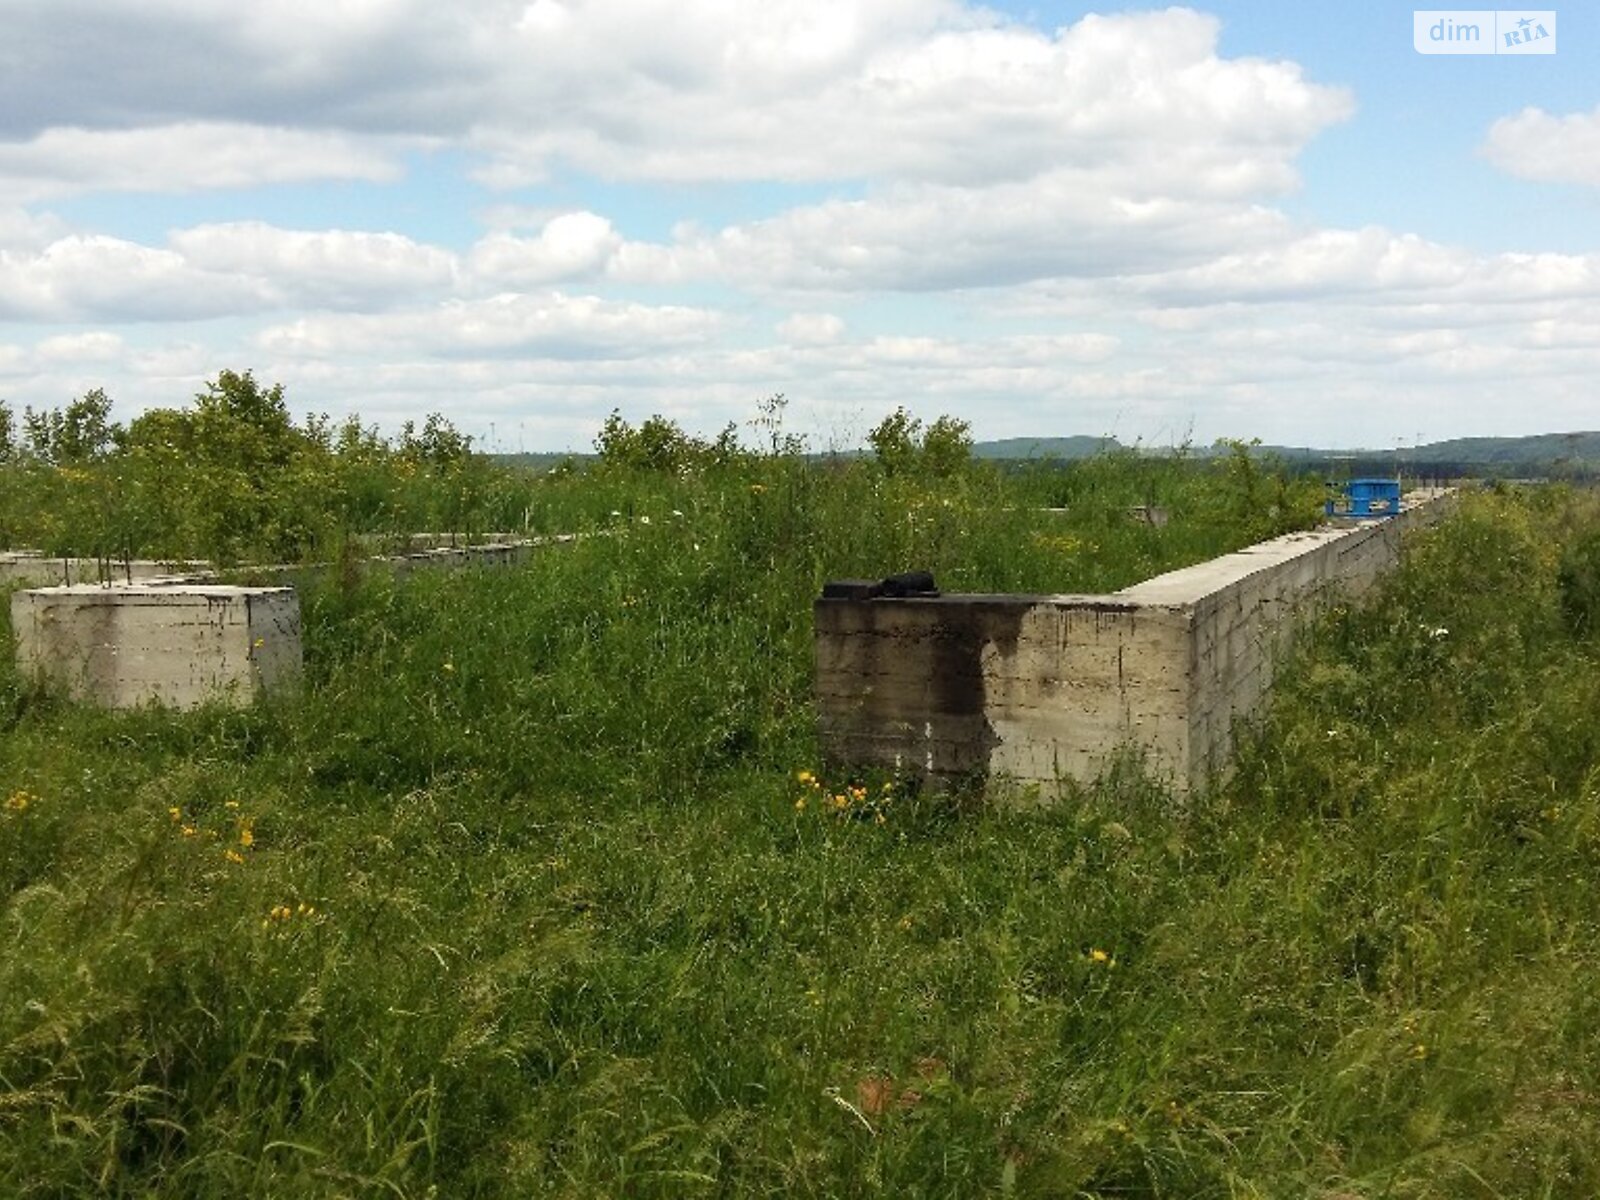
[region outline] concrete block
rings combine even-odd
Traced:
[[[183,709],[214,701],[243,706],[263,694],[295,687],[302,671],[299,600],[291,588],[133,584],[121,586],[76,585],[16,592],[12,599],[12,622],[20,673],[63,689],[75,700],[105,707],[128,708],[152,702]]]
[[[1131,745],[1144,748],[1147,762],[1181,791],[1199,786],[1227,764],[1237,723],[1258,715],[1269,701],[1275,666],[1305,622],[1333,596],[1363,590],[1398,560],[1404,532],[1439,519],[1451,506],[1447,495],[1411,496],[1412,507],[1387,521],[1333,525],[1277,538],[1201,564],[1161,575],[1108,596],[945,595],[936,597],[822,598],[814,606],[817,712],[824,755],[834,761],[909,770],[938,780],[983,770],[1052,791],[1065,779],[1090,780]]]

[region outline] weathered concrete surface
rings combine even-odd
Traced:
[[[412,553],[442,549],[465,549],[471,546],[502,545],[518,544],[526,540],[522,535],[509,532],[492,532],[471,536],[457,533],[439,532],[414,532],[404,538],[403,553]]]
[[[586,537],[605,536],[601,533],[534,535],[505,541],[445,546],[402,554],[358,558],[348,565],[356,571],[387,570],[399,575],[405,575],[419,570],[475,568],[493,569],[516,566],[528,560],[541,548],[575,543]],[[234,577],[252,581],[273,580],[292,586],[302,584],[341,568],[341,563],[315,562],[239,567]],[[415,535],[424,540],[435,535]]]
[[[816,698],[824,754],[835,762],[897,767],[942,780],[970,773],[1002,774],[1050,792],[1064,779],[1091,780],[1128,746],[1143,748],[1150,766],[1183,790],[1199,786],[1228,763],[1236,721],[1262,711],[1276,661],[1297,627],[1332,593],[1357,594],[1398,560],[1403,533],[1443,516],[1451,498],[1431,493],[1412,497],[1410,509],[1389,520],[1288,535],[1103,596],[948,595],[928,598],[817,601],[815,605]]]
[[[263,694],[296,686],[302,667],[299,602],[290,588],[246,588],[217,585],[128,585],[113,587],[82,584],[16,592],[12,599],[12,620],[20,673],[64,689],[74,699],[106,707],[125,708],[152,702],[181,709],[213,701],[243,705]]]
[[[406,554],[375,559],[374,564],[388,566],[401,573],[422,569],[493,568],[513,566],[527,560],[536,548],[535,542],[519,540],[514,542],[483,543],[470,546],[450,547],[446,546],[416,551]]]
[[[88,583],[121,584],[160,581],[194,581],[213,575],[211,563],[188,561],[125,560],[51,556],[35,550],[0,551],[0,586],[20,584],[32,587],[62,586]]]

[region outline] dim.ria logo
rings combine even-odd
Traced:
[[[1509,55],[1554,54],[1556,49],[1556,13],[1551,10],[1419,10],[1414,12],[1414,47],[1421,54],[1482,54]]]

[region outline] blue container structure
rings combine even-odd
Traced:
[[[1395,479],[1373,478],[1357,478],[1343,483],[1341,493],[1328,499],[1324,508],[1328,516],[1362,519],[1384,518],[1397,514],[1401,508],[1400,482]]]

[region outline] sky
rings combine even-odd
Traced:
[[[1193,7],[931,0],[462,0],[0,0],[0,397],[15,409],[56,407],[101,386],[124,421],[151,406],[181,406],[225,368],[283,384],[295,413],[357,414],[387,432],[437,411],[495,451],[584,450],[613,408],[633,422],[658,413],[701,435],[753,420],[763,398],[783,394],[788,425],[819,449],[853,447],[894,408],[966,419],[978,439],[1094,434],[1154,445],[1258,437],[1269,443],[1386,448],[1451,438],[1600,428],[1600,0],[1555,9],[1555,54],[1420,55],[1410,6],[1222,0]]]

